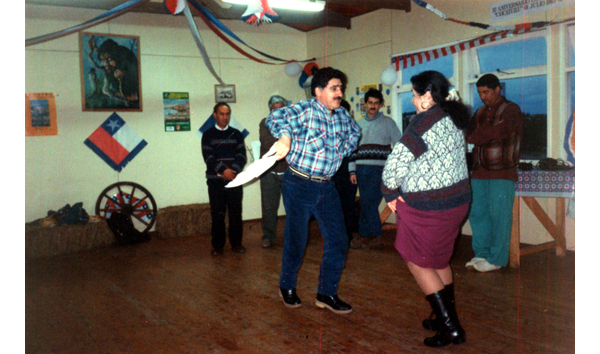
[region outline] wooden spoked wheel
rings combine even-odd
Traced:
[[[157,211],[156,203],[153,197],[147,189],[140,185],[132,182],[119,182],[109,186],[101,192],[98,198],[95,209],[96,215],[108,220],[113,213],[118,212],[130,216],[136,229],[141,232],[149,231],[156,221]]]

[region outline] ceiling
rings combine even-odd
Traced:
[[[380,9],[391,9],[411,12],[411,0],[326,0],[326,9],[319,13],[312,13],[287,10],[275,9],[279,16],[277,22],[304,32],[327,26],[347,28],[351,28],[351,18]],[[102,10],[108,10],[126,2],[126,0],[25,0],[25,4],[30,4],[86,8]],[[235,5],[223,3],[219,0],[196,0],[218,19],[229,20],[239,20],[247,8],[243,5]],[[138,12],[170,15],[164,7],[162,0],[152,0],[139,6],[132,11]]]

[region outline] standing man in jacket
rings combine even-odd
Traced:
[[[485,74],[476,83],[479,95],[484,105],[478,109],[471,121],[466,138],[467,143],[474,144],[473,155],[473,165],[471,173],[471,184],[473,195],[469,221],[473,232],[472,243],[475,257],[466,264],[466,268],[473,268],[481,272],[486,272],[496,270],[507,265],[509,257],[512,219],[512,210],[518,178],[517,170],[522,132],[523,119],[520,107],[500,94],[501,90],[499,79],[494,74]]]

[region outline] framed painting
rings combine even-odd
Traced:
[[[222,102],[229,103],[236,103],[236,96],[235,85],[215,85],[215,102],[218,103]]]
[[[25,93],[25,121],[25,130],[26,136],[49,136],[58,134],[56,112],[55,93]]]
[[[140,60],[140,41],[138,36],[131,36],[80,32],[79,42],[80,58],[82,106],[83,111],[142,111],[142,104]]]

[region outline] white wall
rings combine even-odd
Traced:
[[[174,205],[208,202],[204,163],[201,154],[200,141],[195,137],[195,133],[211,113],[214,105],[214,84],[218,83],[205,66],[184,16],[176,16],[129,13],[85,31],[140,36],[143,112],[117,112],[149,145],[118,174],[82,143],[112,112],[82,112],[79,66],[79,38],[76,34],[25,48],[25,92],[52,92],[56,94],[58,135],[46,137],[26,137],[25,142],[25,222],[45,216],[48,210],[56,210],[68,203],[83,202],[85,209],[92,215],[98,195],[106,186],[119,181],[133,181],[147,188],[154,197],[159,208]],[[197,18],[196,22],[216,72],[226,83],[236,85],[237,102],[231,105],[233,116],[243,124],[250,133],[246,140],[246,146],[258,139],[258,123],[268,112],[267,101],[272,94],[279,94],[295,102],[304,98],[304,92],[297,83],[298,77],[287,77],[283,65],[266,65],[257,63],[241,55],[217,37],[201,20]],[[306,35],[302,32],[277,24],[257,26],[246,25],[241,21],[224,21],[225,25],[251,46],[277,57],[301,60],[306,59]],[[25,39],[61,30],[82,23],[103,12],[55,7],[26,5]],[[169,91],[189,92],[191,109],[191,132],[164,132],[162,93]],[[244,219],[261,218],[259,183],[245,186]],[[247,48],[243,48],[254,56],[263,58]]]

